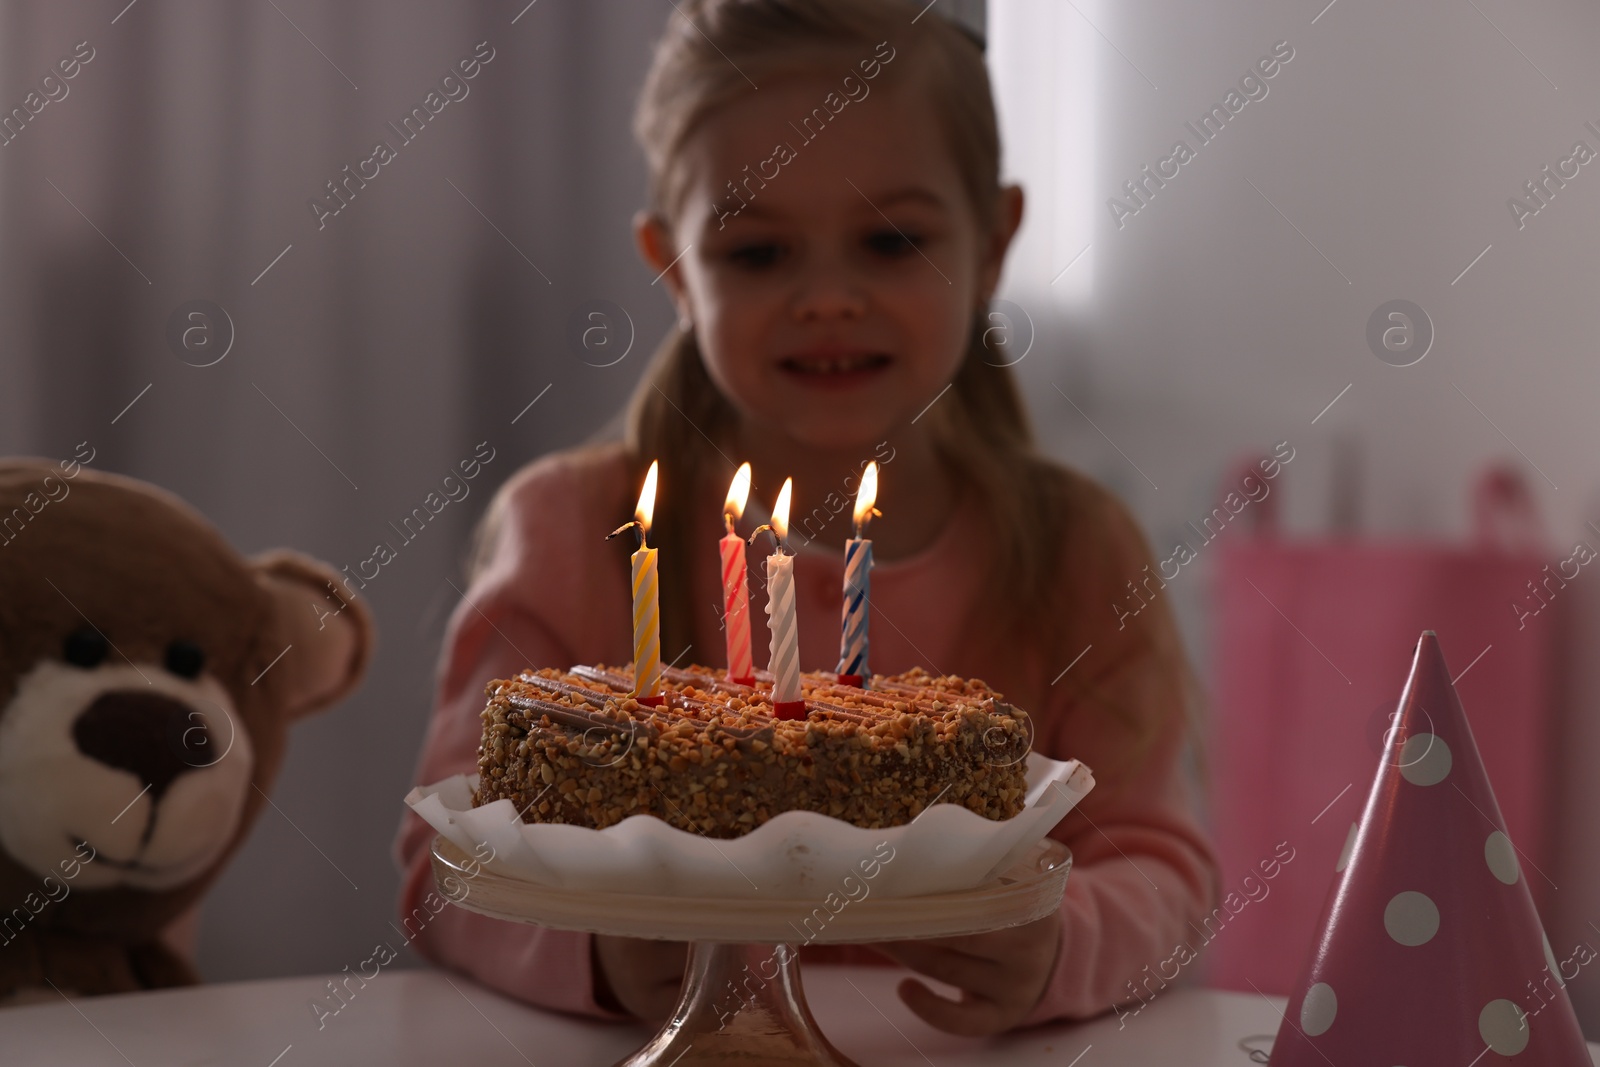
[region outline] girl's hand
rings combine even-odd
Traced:
[[[591,958],[595,981],[595,1000],[603,1006],[654,1021],[664,1020],[670,1015],[678,1000],[687,960],[687,945],[683,943],[597,935],[592,936]]]
[[[896,991],[915,1014],[935,1028],[962,1036],[985,1036],[1000,1033],[1021,1021],[1038,1004],[1056,963],[1062,929],[1059,911],[1033,923],[978,935],[883,943],[872,947],[903,965],[962,991],[960,1001],[948,1000],[913,978],[902,981]]]

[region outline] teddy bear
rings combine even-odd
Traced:
[[[290,724],[343,699],[358,685],[373,654],[373,623],[364,603],[341,591],[332,568],[285,549],[245,559],[200,514],[172,493],[129,477],[88,469],[94,450],[85,443],[71,460],[0,459],[0,1002],[110,993],[196,983],[198,975],[174,930],[192,924],[199,902],[260,814],[285,754]]]

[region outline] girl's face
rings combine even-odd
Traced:
[[[641,251],[670,288],[681,318],[692,322],[710,376],[745,418],[745,430],[779,435],[807,447],[860,451],[914,421],[951,381],[964,355],[975,310],[993,292],[1007,245],[1021,215],[1021,190],[1012,186],[1001,194],[999,234],[987,238],[980,228],[926,94],[913,78],[897,86],[855,80],[869,92],[832,115],[823,99],[844,100],[839,77],[803,75],[774,81],[711,114],[684,145],[685,197],[672,231],[642,212],[635,222]],[[831,117],[823,126],[812,110]]]

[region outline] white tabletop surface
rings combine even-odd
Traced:
[[[400,1067],[533,1064],[539,1067],[609,1067],[649,1037],[646,1027],[586,1021],[529,1008],[455,975],[425,970],[380,971],[320,1028],[309,1001],[326,991],[326,976],[212,985],[178,990],[56,1002],[0,1010],[0,1056],[8,1066],[69,1065],[76,1067],[206,1067],[225,1064],[252,1067],[345,1067],[366,1063]],[[1283,1000],[1193,988],[1167,990],[1136,1016],[1037,1028],[996,1040],[961,1039],[935,1031],[909,1013],[892,991],[902,972],[884,968],[812,967],[805,972],[807,995],[820,1026],[840,1050],[867,1067],[994,1065],[1069,1067],[1092,1046],[1083,1067],[1246,1066],[1252,1062],[1237,1042],[1247,1036],[1275,1033]],[[1600,1046],[1591,1045],[1591,1059],[1600,1065]],[[1252,1047],[1271,1047],[1269,1037]]]

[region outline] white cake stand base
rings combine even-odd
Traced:
[[[684,984],[672,1017],[655,1037],[616,1067],[697,1067],[701,1065],[797,1064],[856,1067],[822,1036],[806,1004],[800,983],[798,943],[860,943],[973,934],[1037,921],[1059,907],[1072,859],[1067,847],[1046,838],[999,878],[969,890],[915,897],[862,896],[832,911],[819,899],[740,898],[714,899],[565,890],[506,875],[474,864],[473,858],[440,836],[431,850],[434,874],[442,889],[472,887],[456,904],[491,917],[593,933],[691,942]]]

